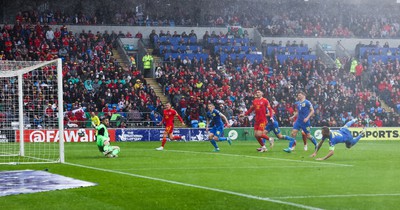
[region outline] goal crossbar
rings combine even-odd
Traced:
[[[38,63],[32,66],[28,66],[21,69],[14,69],[6,70],[3,68],[5,65],[10,66],[19,64],[19,62],[17,61],[10,61],[0,62],[0,76],[1,78],[8,77],[13,77],[17,76],[21,74],[22,75],[31,71],[38,68],[49,65],[56,62],[58,60],[51,60],[53,61],[37,62],[29,62],[30,63]],[[25,64],[28,64],[28,61],[27,63]]]

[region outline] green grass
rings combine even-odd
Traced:
[[[349,151],[343,144],[336,146],[335,155],[323,162],[316,161],[309,157],[311,151],[306,152],[302,150],[302,142],[291,155],[282,151],[287,145],[287,141],[279,141],[272,150],[266,153],[259,153],[255,150],[258,145],[255,141],[235,141],[231,147],[225,142],[219,142],[221,152],[213,154],[210,142],[168,142],[164,151],[155,151],[154,148],[159,146],[160,142],[143,142],[113,143],[120,146],[122,151],[119,158],[112,159],[102,158],[94,143],[66,143],[66,162],[88,167],[66,164],[12,165],[0,165],[0,170],[12,170],[29,169],[42,170],[46,168],[53,173],[99,184],[93,187],[0,197],[1,209],[169,209],[302,209],[301,204],[310,208],[333,209],[398,209],[398,201],[400,197],[400,164],[399,142],[395,141],[368,142],[362,141]],[[324,145],[317,157],[326,156],[328,146]],[[259,199],[249,198],[256,195]]]

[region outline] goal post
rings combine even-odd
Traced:
[[[32,61],[0,61],[0,164],[22,164],[45,163],[61,163],[65,162],[64,149],[64,128],[63,95],[62,59],[58,59],[44,62]],[[57,137],[51,142],[45,135],[49,130],[53,131]]]

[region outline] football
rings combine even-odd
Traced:
[[[84,134],[86,134],[84,129],[79,129],[77,133],[78,135],[78,136],[82,137],[86,135]]]

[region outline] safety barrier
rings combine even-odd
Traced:
[[[109,128],[109,132],[111,141],[131,142],[138,141],[160,141],[164,130],[163,128],[135,128],[113,129]],[[366,135],[360,140],[371,140],[375,141],[390,140],[400,140],[400,132],[398,127],[367,127]],[[59,132],[55,129],[27,129],[25,132],[25,142],[57,142],[59,138]],[[241,141],[255,141],[253,128],[247,127],[242,127],[238,128],[229,128],[224,130],[224,136],[229,136],[232,140]],[[184,135],[188,141],[205,141],[208,137],[208,132],[203,128],[176,128],[174,131],[174,135]],[[77,129],[66,129],[64,132],[64,138],[66,142],[93,142],[95,133],[94,129],[85,129],[86,135],[82,137],[77,134]],[[11,131],[0,130],[0,142],[12,142],[19,138],[19,130]],[[316,137],[317,140],[321,140],[322,137],[321,128],[311,128],[311,134]],[[354,137],[359,135],[362,129],[363,128],[351,128],[349,129]],[[281,129],[282,135],[290,135],[292,129],[286,127]],[[296,138],[297,140],[301,140],[301,133],[299,132]],[[268,136],[276,138],[272,131]],[[333,129],[340,129],[338,128],[330,128]]]

